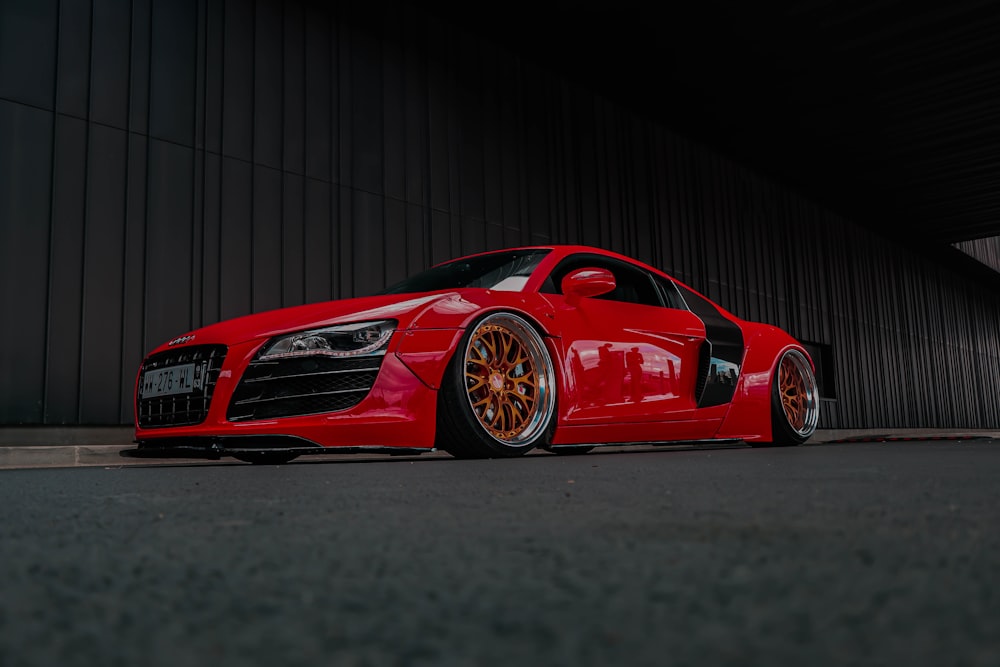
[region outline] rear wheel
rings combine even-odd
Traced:
[[[768,444],[776,446],[792,446],[802,444],[815,432],[819,415],[819,397],[817,384],[810,362],[803,353],[797,350],[789,350],[784,353],[777,364],[776,374],[772,381],[772,434],[773,442]]]
[[[511,312],[491,313],[469,328],[447,369],[439,395],[437,435],[437,446],[460,458],[495,458],[521,455],[537,446],[546,447],[550,442],[556,403],[555,371],[541,336],[526,320]]]

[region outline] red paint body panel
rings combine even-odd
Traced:
[[[705,335],[704,325],[690,312],[592,299],[581,299],[577,306],[571,306],[560,295],[545,295],[554,305],[553,328],[561,332],[561,343],[557,358],[561,361],[563,380],[560,396],[560,424],[571,425],[633,421],[685,420],[693,418],[695,374],[687,370],[696,366],[699,346]]]
[[[461,328],[453,329],[412,329],[403,333],[395,354],[405,366],[411,370],[424,384],[433,389],[439,389],[445,369],[465,330]]]
[[[553,444],[574,444],[716,439],[771,440],[771,383],[778,355],[790,347],[802,349],[789,335],[773,327],[744,322],[721,309],[722,315],[742,329],[746,354],[731,403],[699,409],[695,393],[701,349],[707,335],[704,323],[692,311],[583,297],[569,303],[563,295],[540,292],[546,279],[562,259],[579,252],[619,259],[668,279],[662,272],[614,253],[584,246],[552,246],[519,292],[471,288],[419,294],[393,294],[335,301],[265,312],[214,324],[190,333],[192,340],[156,348],[152,353],[210,344],[226,345],[228,349],[205,422],[196,425],[149,428],[136,427],[136,440],[149,443],[164,438],[248,435],[295,435],[326,447],[369,446],[429,448],[434,446],[438,394],[446,369],[467,328],[485,314],[500,310],[516,313],[535,325],[544,338],[556,371],[557,419]],[[370,393],[351,409],[314,415],[232,422],[227,420],[227,406],[243,374],[262,346],[273,337],[340,324],[392,319],[398,323]]]
[[[781,330],[767,325],[747,323],[744,328],[746,338],[747,350],[741,375],[730,409],[716,437],[768,442],[772,440],[771,413],[772,385],[777,361],[787,349],[797,349],[810,358],[805,350],[790,336]]]

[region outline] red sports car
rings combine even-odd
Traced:
[[[819,399],[812,362],[804,348],[781,329],[739,319],[655,268],[614,253],[584,246],[524,247],[483,253],[440,264],[372,296],[275,310],[209,325],[163,344],[145,359],[138,373],[135,399],[137,455],[227,455],[257,463],[285,462],[301,454],[326,452],[410,454],[442,449],[462,458],[511,457],[536,448],[577,453],[607,444],[742,441],[755,445],[796,445],[806,440],[818,425]]]

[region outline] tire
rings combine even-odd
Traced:
[[[774,446],[796,446],[806,441],[815,432],[819,416],[819,397],[818,386],[809,360],[801,351],[792,349],[785,352],[778,361],[772,381],[771,397],[772,409],[772,442],[763,444]]]
[[[259,452],[244,452],[233,454],[233,457],[241,461],[257,465],[279,465],[287,463],[298,457],[298,454],[276,451],[261,451]]]
[[[459,458],[502,458],[522,455],[537,446],[546,448],[551,441],[556,404],[556,381],[554,367],[542,338],[532,325],[520,316],[507,312],[495,312],[487,315],[468,328],[446,370],[439,395],[436,446]]]

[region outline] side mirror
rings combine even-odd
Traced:
[[[561,282],[561,289],[569,305],[576,305],[581,298],[597,296],[611,292],[616,288],[616,282],[613,274],[606,269],[594,268],[583,268],[571,272],[564,277]]]

